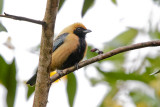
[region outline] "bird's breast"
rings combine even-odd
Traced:
[[[87,48],[87,44],[84,38],[78,38],[78,44],[76,49],[72,52],[64,63],[63,62],[62,69],[63,69],[67,68],[79,63],[83,58],[85,56]]]
[[[76,36],[72,34],[69,34],[64,41],[64,43],[60,46],[52,53],[52,57],[51,70],[59,69],[63,69],[65,67],[63,66],[64,64],[72,53],[75,52],[80,44],[79,43],[79,38]]]

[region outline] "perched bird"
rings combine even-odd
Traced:
[[[81,23],[75,23],[63,29],[54,41],[53,44],[53,49],[51,65],[51,71],[58,70],[62,70],[69,67],[76,65],[81,61],[86,54],[87,46],[87,44],[85,40],[85,37],[87,33],[91,32],[92,31],[88,29]],[[27,84],[30,84],[32,86],[35,84],[36,80],[37,74],[36,74],[32,76],[30,80],[27,81]]]

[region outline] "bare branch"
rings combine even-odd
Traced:
[[[99,55],[92,58],[79,63],[78,66],[80,68],[81,68],[88,65],[101,60],[111,57],[120,53],[128,51],[142,48],[149,47],[153,47],[160,46],[160,40],[154,40],[156,41],[152,41],[140,43],[134,44],[127,46],[120,47],[109,52],[102,54]],[[68,68],[62,71],[61,75],[60,75],[57,73],[51,77],[50,78],[51,82],[50,80],[51,83],[64,76],[70,73],[75,71],[77,69],[74,65],[73,67]]]
[[[19,16],[11,15],[4,12],[4,15],[0,15],[0,17],[10,18],[13,19],[23,21],[25,21],[37,24],[44,25],[45,25],[45,22],[44,21],[40,21],[28,18]]]

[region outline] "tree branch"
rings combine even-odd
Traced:
[[[152,41],[140,43],[134,44],[127,46],[120,47],[106,53],[102,54],[99,55],[92,58],[79,63],[78,66],[78,68],[81,68],[88,65],[101,60],[111,57],[120,53],[125,52],[131,50],[133,50],[147,47],[151,47],[160,46],[160,40],[154,40],[156,41]],[[73,67],[68,68],[62,71],[60,76],[58,73],[57,73],[51,77],[50,78],[51,82],[50,80],[51,83],[64,76],[70,73],[75,71],[77,69],[74,65]]]
[[[44,21],[40,21],[28,18],[19,16],[11,15],[4,12],[4,15],[0,15],[0,17],[10,18],[13,19],[18,20],[25,21],[37,24],[44,25],[45,25],[45,22]]]
[[[50,71],[50,66],[52,57],[51,55],[53,51],[53,42],[54,28],[55,24],[56,16],[58,10],[59,0],[47,0],[47,2],[45,14],[44,19],[43,21],[47,23],[46,24],[42,26],[42,32],[40,48],[39,64],[38,69],[37,77],[36,82],[35,93],[33,107],[46,107],[46,105],[48,101],[48,95],[50,87],[50,77],[49,79]]]

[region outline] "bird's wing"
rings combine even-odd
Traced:
[[[61,35],[56,38],[53,44],[53,52],[60,46],[63,44],[66,37],[69,33],[65,33]]]

